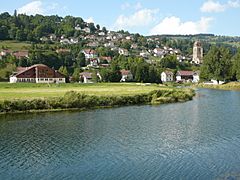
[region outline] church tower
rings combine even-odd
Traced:
[[[192,58],[193,63],[198,64],[202,64],[203,60],[203,50],[201,42],[197,41],[194,43],[193,50],[193,60]]]

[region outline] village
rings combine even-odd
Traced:
[[[154,65],[157,61],[161,61],[162,58],[169,56],[175,57],[178,63],[186,63],[198,66],[203,63],[203,49],[200,41],[196,41],[193,45],[193,50],[192,55],[185,55],[179,49],[175,49],[171,47],[163,46],[159,38],[143,38],[146,42],[151,45],[151,48],[146,48],[146,46],[140,46],[139,43],[134,43],[136,40],[135,34],[127,34],[123,32],[119,32],[107,31],[106,29],[100,30],[96,30],[93,34],[88,24],[82,29],[78,24],[74,28],[76,33],[82,34],[77,37],[78,38],[64,36],[58,37],[54,34],[50,34],[39,39],[43,43],[56,43],[60,44],[60,48],[54,49],[57,54],[71,53],[71,49],[69,47],[78,45],[82,40],[86,43],[85,48],[79,52],[83,54],[85,58],[84,62],[85,66],[81,68],[81,72],[79,74],[79,83],[93,83],[93,74],[92,69],[96,71],[100,82],[102,78],[98,69],[109,67],[112,61],[114,56],[100,56],[96,49],[100,47],[106,48],[114,53],[118,56],[131,57],[139,57],[149,64]],[[44,64],[34,64],[29,67],[17,67],[15,72],[13,72],[9,78],[10,83],[24,82],[39,83],[62,83],[71,82],[72,76],[67,77],[62,74],[57,69],[53,69]],[[200,71],[180,70],[176,71],[172,69],[167,68],[161,72],[160,82],[164,83],[167,82],[191,82],[195,83],[199,82]],[[17,60],[29,58],[29,50],[14,51],[10,49],[3,49],[0,54],[0,60],[7,56],[12,56]],[[134,74],[128,69],[120,69],[121,77],[120,82],[130,82],[134,81]],[[122,48],[125,44],[126,48]]]

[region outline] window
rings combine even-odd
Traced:
[[[48,78],[45,78],[45,81],[48,81]]]
[[[44,81],[44,79],[42,78],[39,80]]]

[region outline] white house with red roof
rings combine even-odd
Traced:
[[[85,56],[86,60],[87,59],[97,58],[98,56],[96,51],[91,49],[86,49],[82,50],[82,52]]]
[[[183,82],[188,81],[190,81],[195,83],[199,82],[200,78],[199,77],[199,72],[189,71],[178,71],[176,75],[176,81],[185,81]]]

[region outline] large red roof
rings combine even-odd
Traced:
[[[194,74],[194,72],[192,71],[179,71],[178,70],[177,75],[184,76],[193,76]]]

